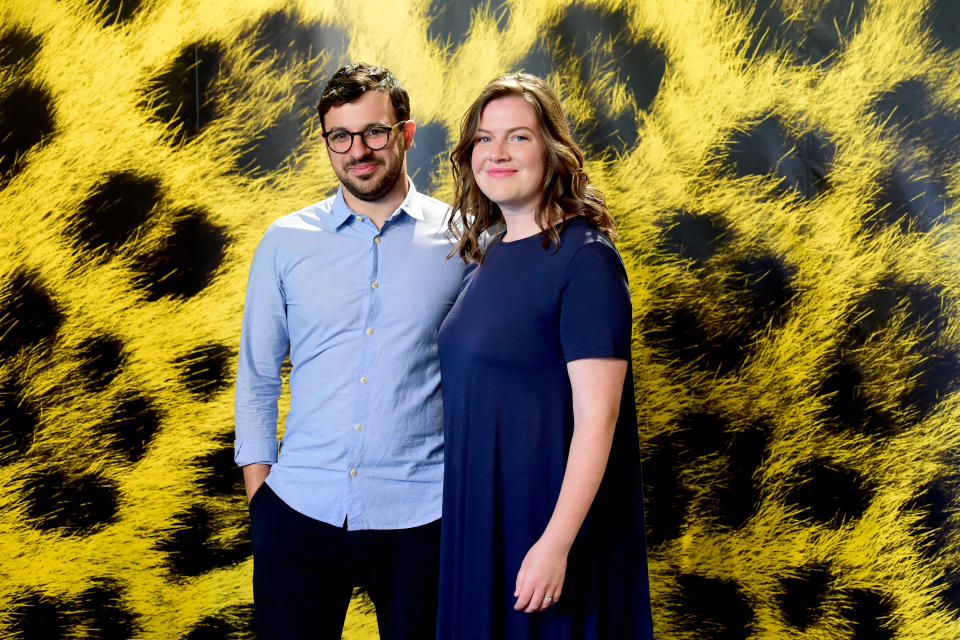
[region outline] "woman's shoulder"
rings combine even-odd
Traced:
[[[613,243],[607,235],[595,226],[584,216],[579,215],[566,220],[560,234],[560,250],[572,259],[582,248],[589,246],[596,245],[593,250],[604,251],[601,247],[605,247],[614,253],[618,253]]]

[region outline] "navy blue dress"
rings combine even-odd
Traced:
[[[628,368],[610,459],[600,489],[568,557],[568,568],[559,602],[544,612],[529,614],[513,610],[516,577],[524,556],[544,531],[558,499],[573,430],[573,412],[567,361],[588,357],[616,357],[630,361],[632,315],[625,270],[613,244],[582,217],[570,218],[560,232],[561,244],[544,249],[542,234],[511,242],[493,241],[483,264],[476,269],[439,331],[445,434],[445,461],[438,640],[619,640],[652,638],[643,517],[640,461],[632,376]]]

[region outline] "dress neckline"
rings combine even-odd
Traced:
[[[497,237],[499,244],[503,246],[512,246],[521,245],[534,239],[538,239],[542,240],[545,235],[545,229],[526,237],[508,241],[503,239],[506,233],[506,228]],[[577,214],[567,218],[554,226],[558,233],[562,232],[565,228],[572,224],[586,220],[582,214]]]

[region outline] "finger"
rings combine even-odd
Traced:
[[[525,612],[529,613],[542,610],[543,606],[543,598],[545,594],[545,590],[543,587],[539,587],[534,590],[532,597],[528,605],[525,609]]]
[[[523,584],[519,587],[518,598],[514,606],[514,610],[525,610],[529,605],[534,594],[532,586],[527,584]]]

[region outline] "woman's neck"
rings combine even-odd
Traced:
[[[509,212],[501,211],[507,230],[502,239],[508,242],[522,239],[540,233],[542,230],[536,221],[536,212]]]

